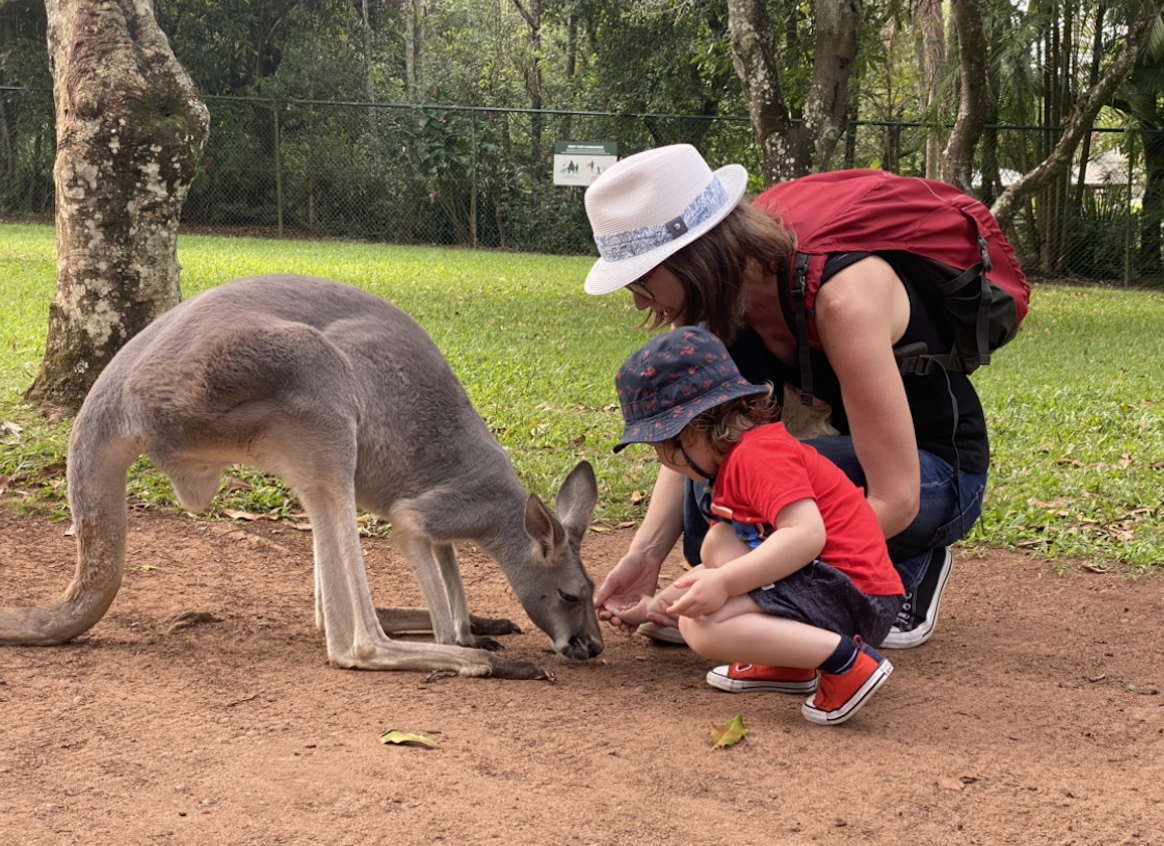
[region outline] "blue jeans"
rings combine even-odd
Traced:
[[[952,466],[931,453],[919,449],[921,484],[919,513],[908,527],[887,541],[889,553],[907,592],[912,592],[922,580],[932,549],[947,546],[964,537],[980,516],[987,475],[962,472],[956,475]],[[688,481],[684,509],[684,528],[683,549],[686,560],[693,566],[701,562],[700,549],[709,522],[700,511],[699,504],[706,490],[706,484]],[[831,460],[858,486],[865,488],[865,475],[848,436],[839,436],[805,441]]]

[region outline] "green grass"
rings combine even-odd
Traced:
[[[641,517],[655,472],[652,453],[633,448],[616,457],[609,452],[621,429],[612,377],[624,358],[645,340],[629,298],[586,296],[580,287],[590,259],[412,247],[182,236],[179,247],[185,297],[241,276],[271,272],[307,273],[356,284],[396,302],[432,334],[530,489],[549,499],[570,468],[583,457],[594,463],[602,492],[597,519],[616,523]],[[973,377],[987,409],[994,457],[986,508],[968,543],[1021,549],[1057,557],[1076,556],[1123,563],[1142,571],[1164,564],[1164,400],[1158,368],[1164,360],[1164,294],[1040,285],[1020,337]],[[64,457],[67,425],[47,425],[19,400],[39,367],[54,281],[54,237],[50,227],[0,226],[0,417],[22,427],[21,433],[0,433],[0,473],[17,477],[12,487],[31,492],[26,505],[64,512],[60,462]],[[297,504],[275,480],[238,471],[252,489],[221,494],[215,506],[281,516],[297,511]],[[169,485],[142,459],[131,473],[131,494],[159,507],[173,507]]]

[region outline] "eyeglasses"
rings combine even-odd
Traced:
[[[656,299],[645,285],[659,268],[658,265],[637,279],[625,285],[626,289],[648,300],[652,300]]]

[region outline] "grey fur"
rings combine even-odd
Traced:
[[[280,476],[298,495],[314,527],[316,625],[325,633],[329,663],[337,667],[453,671],[464,675],[545,678],[534,664],[506,661],[488,652],[495,644],[472,634],[511,631],[511,623],[470,618],[453,543],[473,540],[496,559],[532,620],[548,634],[558,654],[582,660],[600,654],[603,644],[592,601],[593,584],[578,554],[598,496],[593,470],[583,461],[569,474],[558,495],[559,519],[522,487],[504,450],[498,445],[434,343],[411,318],[382,299],[350,286],[304,276],[265,276],[238,280],[188,300],[161,317],[126,345],[97,380],[73,426],[68,469],[69,496],[78,544],[77,572],[62,598],[42,607],[0,608],[0,644],[61,644],[87,630],[103,616],[119,589],[125,560],[127,467],[143,452],[168,476],[183,507],[198,513],[210,504],[225,466],[241,462]],[[429,609],[375,609],[368,586],[356,521],[357,505],[391,520],[393,542],[411,565]],[[428,618],[436,644],[394,640],[385,634]]]

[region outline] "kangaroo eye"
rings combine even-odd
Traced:
[[[579,602],[579,597],[565,592],[559,589],[559,594],[562,600],[566,601],[565,602],[573,604]]]

